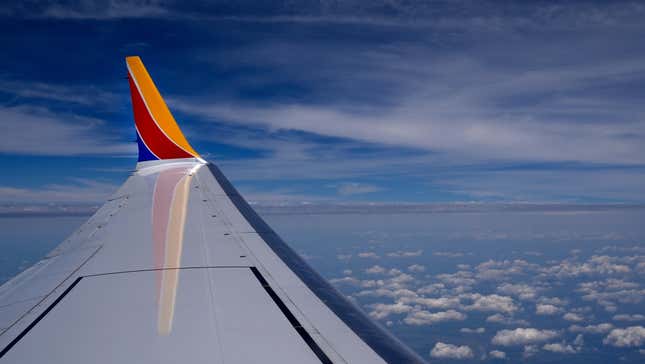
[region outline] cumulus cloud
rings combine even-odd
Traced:
[[[416,264],[414,264],[407,267],[410,272],[419,273],[424,272],[426,269],[424,265]]]
[[[526,320],[518,319],[512,317],[508,317],[502,314],[498,313],[487,317],[485,322],[494,323],[505,325],[528,325],[528,322]]]
[[[478,327],[480,328],[462,328],[461,327],[460,332],[465,333],[477,334],[481,334],[485,332],[487,330],[483,327]]]
[[[567,304],[567,301],[561,298],[557,297],[540,297],[538,300],[539,303],[559,306],[563,306]]]
[[[372,309],[369,314],[372,317],[379,320],[387,317],[393,314],[401,314],[406,313],[412,311],[413,307],[399,302],[393,304],[389,304],[379,303],[371,305]]]
[[[545,344],[543,347],[544,350],[556,353],[568,354],[572,354],[577,353],[577,350],[572,347],[571,345],[563,343],[548,343],[550,344]]]
[[[571,312],[564,314],[563,319],[564,319],[568,321],[577,322],[583,321],[584,319],[585,318],[580,315],[576,313]]]
[[[420,294],[431,294],[438,293],[442,292],[446,290],[446,288],[445,284],[441,283],[436,283],[428,285],[419,288],[417,292]]]
[[[464,253],[460,252],[444,252],[438,251],[440,252],[433,252],[433,255],[436,256],[454,258],[463,257],[464,255]]]
[[[616,321],[625,321],[632,322],[641,321],[645,320],[645,315],[639,314],[620,314],[613,316],[613,320]]]
[[[384,267],[377,265],[375,265],[365,270],[366,273],[371,274],[382,274],[386,272],[386,270]]]
[[[431,325],[439,322],[448,321],[461,321],[465,320],[467,316],[464,314],[454,310],[450,310],[441,312],[432,313],[422,310],[411,312],[403,321],[409,325]]]
[[[543,342],[554,338],[558,336],[558,332],[551,330],[543,330],[532,328],[518,328],[513,330],[504,330],[498,331],[492,340],[493,344],[504,346],[508,346],[532,344]]]
[[[596,302],[605,308],[611,305],[618,307],[622,303],[632,304],[642,302],[643,293],[632,268],[639,260],[634,257],[614,257],[599,255],[586,259],[582,254],[575,260],[564,259],[544,262],[542,266],[519,259],[511,260],[489,260],[474,266],[460,265],[457,271],[429,276],[415,275],[416,279],[407,273],[424,271],[425,267],[418,264],[404,265],[395,269],[387,269],[378,265],[371,266],[366,272],[383,275],[373,281],[374,289],[353,295],[379,295],[394,298],[395,304],[372,307],[371,316],[380,320],[399,313],[400,320],[388,319],[395,322],[418,326],[467,320],[467,316],[480,316],[472,312],[490,312],[485,321],[492,324],[513,325],[505,330],[494,331],[490,343],[504,347],[516,346],[524,348],[524,356],[530,356],[536,353],[573,354],[581,351],[584,343],[583,335],[603,335],[605,345],[626,347],[642,345],[644,339],[640,337],[639,325],[625,329],[616,327],[609,322],[589,324],[584,320],[600,318],[593,304],[571,306],[572,301],[578,303],[580,298],[585,301]],[[522,318],[521,313],[531,314],[533,307],[537,316],[548,316],[557,315],[571,324],[563,327],[576,340],[559,341],[564,339],[562,330],[535,328]],[[544,292],[555,291],[556,287],[574,288],[579,295],[567,295],[568,299],[557,297],[539,296]],[[617,314],[612,317],[615,322],[641,321],[645,316],[638,314]],[[461,334],[485,334],[488,328],[474,326],[458,329]],[[469,291],[459,291],[467,287]],[[490,352],[489,358],[495,358]],[[365,285],[367,281],[359,283]]]
[[[539,268],[540,267],[521,259],[517,259],[515,260],[502,260],[504,261],[489,260],[480,264],[476,268],[477,272],[476,277],[482,280],[506,280],[515,275],[520,275]]]
[[[445,273],[437,275],[436,278],[443,282],[443,283],[448,284],[454,286],[469,286],[473,285],[477,282],[473,277],[473,273],[466,271],[460,271],[450,274]]]
[[[403,273],[402,272],[402,271],[398,269],[394,268],[393,268],[388,271],[387,272],[388,275],[393,276],[397,276]]]
[[[594,334],[603,334],[609,332],[615,326],[610,323],[602,323],[600,324],[583,326],[575,325],[570,326],[568,330],[571,332],[587,333]]]
[[[506,353],[502,351],[497,350],[493,350],[489,352],[490,357],[491,357],[495,359],[505,359],[506,357]]]
[[[408,303],[412,303],[425,306],[425,307],[438,309],[439,308],[455,308],[460,306],[460,302],[459,298],[455,297],[441,297],[437,298],[417,297],[408,297],[400,299],[403,302]]]
[[[583,282],[578,285],[577,291],[585,294],[591,296],[598,295],[599,292],[620,292],[632,290],[639,288],[640,285],[637,283],[614,278],[610,278],[603,281],[599,281]]]
[[[645,274],[645,262],[640,262],[636,265],[635,269],[638,273],[643,274]]]
[[[372,252],[362,252],[357,254],[357,256],[361,258],[369,258],[378,259],[379,257],[376,253]]]
[[[585,262],[581,263],[569,260],[565,260],[553,266],[542,268],[542,274],[554,276],[560,278],[567,278],[594,275],[611,275],[627,273],[631,271],[630,267],[620,262],[620,258],[603,255],[602,256],[594,255]]]
[[[533,356],[539,352],[539,349],[537,345],[525,345],[523,349],[523,356],[524,358],[528,358]]]
[[[505,283],[497,287],[498,292],[506,294],[515,296],[522,300],[530,300],[535,299],[537,293],[536,289],[526,284],[515,284]]]
[[[369,288],[382,287],[385,285],[385,281],[380,279],[378,280],[373,280],[369,279],[371,280],[363,280],[359,281],[359,286],[365,288]]]
[[[498,294],[487,295],[483,295],[477,293],[473,294],[465,294],[463,296],[473,300],[472,304],[465,306],[465,310],[471,310],[487,312],[497,312],[510,313],[515,312],[518,308],[511,297],[496,295]]]
[[[384,297],[399,298],[399,302],[407,303],[403,301],[412,297],[417,297],[417,293],[409,289],[403,288],[396,289],[380,288],[372,289],[363,290],[355,294],[360,297]],[[361,286],[365,286],[372,285],[372,281],[362,281]]]
[[[341,284],[356,285],[360,285],[361,281],[353,277],[347,276],[344,277],[340,278],[334,278],[330,279],[330,282],[334,284]]]
[[[414,277],[408,274],[404,273],[399,273],[399,274],[389,279],[388,282],[393,285],[398,285],[411,282],[414,281]]]
[[[574,340],[573,344],[580,349],[584,343],[584,338],[582,334],[578,334]]]
[[[608,288],[609,284],[606,282],[602,282],[605,284],[598,284],[598,282],[592,282],[585,284],[581,284],[578,290],[583,293],[582,299],[586,301],[594,301],[599,305],[603,307],[609,312],[613,312],[617,310],[617,306],[616,303],[625,303],[636,304],[642,302],[645,297],[645,289],[634,288],[624,289]],[[616,287],[620,286],[622,288],[626,282],[619,283],[615,281],[613,283]]]
[[[609,334],[603,341],[604,344],[613,346],[618,347],[635,347],[642,346],[645,342],[645,327],[641,326],[633,326],[623,329],[613,329]]]
[[[562,309],[554,305],[548,304],[536,304],[536,314],[539,315],[553,315],[559,313]]]
[[[418,250],[414,251],[400,251],[390,252],[386,254],[386,256],[391,257],[401,258],[402,257],[415,257],[420,256],[423,252],[423,250]]]
[[[474,357],[473,352],[471,348],[467,346],[458,346],[441,342],[437,342],[433,348],[430,354],[431,357],[441,359],[469,359]]]

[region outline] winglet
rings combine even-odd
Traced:
[[[195,158],[203,162],[199,154],[193,149],[184,136],[151,78],[141,60],[138,56],[126,57],[128,74],[139,152],[138,162],[185,158]]]

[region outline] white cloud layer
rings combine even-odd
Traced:
[[[613,315],[613,320],[618,321],[636,322],[637,321],[645,321],[645,315],[639,314],[618,314],[614,316]]]
[[[21,203],[30,202],[42,204],[47,203],[100,203],[104,202],[118,189],[118,185],[101,181],[76,178],[78,179],[72,179],[66,184],[51,184],[36,188],[21,188],[9,186],[0,186],[0,202],[17,203]]]
[[[505,359],[506,357],[506,353],[502,351],[497,350],[493,350],[489,352],[490,357],[491,357],[495,359]]]
[[[562,311],[562,309],[554,305],[548,304],[537,304],[536,307],[536,314],[539,315],[554,315]]]
[[[419,273],[424,272],[426,269],[424,265],[416,264],[414,264],[407,267],[410,272]]]
[[[430,354],[431,357],[439,359],[469,359],[474,357],[473,352],[471,348],[467,346],[460,346],[438,342],[437,342],[433,348]]]
[[[415,257],[420,256],[423,252],[423,250],[409,251],[402,251],[398,250],[400,251],[391,252],[387,253],[386,256],[391,257],[401,258],[401,257],[405,258],[406,257]]]
[[[29,106],[16,106],[14,107],[0,107],[0,120],[2,120],[2,133],[0,133],[0,153],[35,155],[52,155],[63,156],[86,155],[124,155],[137,156],[136,143],[128,143],[114,136],[110,137],[110,133],[106,131],[104,121],[98,119],[66,113],[55,113],[47,109]]]
[[[486,332],[486,330],[484,327],[480,327],[478,328],[464,328],[460,329],[460,332],[464,333],[481,334]]]
[[[531,300],[536,298],[537,292],[535,288],[530,286],[526,284],[517,284],[505,283],[499,286],[498,286],[497,290],[502,293],[515,296],[522,300]]]
[[[543,342],[555,338],[560,334],[553,330],[541,330],[533,328],[518,328],[513,330],[504,330],[498,331],[492,340],[493,344],[504,346],[508,346],[532,344]]]
[[[400,314],[410,312],[414,307],[400,303],[390,304],[377,303],[377,304],[372,305],[372,311],[368,314],[372,317],[376,319],[382,319],[387,317],[393,314]]]
[[[543,349],[550,352],[566,354],[572,354],[577,353],[577,350],[575,349],[571,345],[563,343],[552,343],[548,344],[544,344]]]
[[[439,322],[448,321],[461,321],[465,320],[467,316],[465,314],[452,310],[445,311],[432,313],[427,311],[422,310],[420,311],[414,311],[407,316],[403,321],[409,325],[431,325]]]
[[[573,325],[569,327],[569,332],[579,333],[602,334],[609,332],[615,326],[610,323],[600,323],[602,324],[589,325],[585,326]]]
[[[382,267],[378,265],[375,265],[371,267],[366,269],[365,272],[369,274],[384,274],[386,270]]]
[[[637,347],[641,346],[645,344],[645,328],[642,326],[633,326],[623,329],[613,329],[609,334],[603,341],[604,344],[613,346],[618,347]]]
[[[465,307],[466,310],[471,310],[487,312],[496,312],[511,313],[517,310],[518,308],[511,297],[496,295],[498,294],[487,295],[483,295],[477,293],[473,294],[462,295],[474,301],[472,304]]]
[[[581,315],[571,312],[564,314],[563,319],[564,319],[568,321],[576,322],[580,322],[584,320],[584,316],[583,318]]]

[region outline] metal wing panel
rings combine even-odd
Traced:
[[[8,362],[37,363],[47,362],[62,363],[104,363],[125,362],[148,363],[223,363],[240,364],[266,362],[285,363],[318,363],[318,359],[307,347],[300,344],[300,338],[268,296],[248,268],[205,268],[199,269],[167,270],[163,274],[174,275],[177,280],[175,295],[157,292],[157,272],[149,271],[83,277],[74,287],[3,359]]]

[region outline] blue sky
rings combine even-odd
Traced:
[[[136,148],[124,60],[128,54],[141,56],[195,149],[217,163],[251,201],[267,203],[339,202],[488,202],[645,203],[645,48],[643,44],[645,5],[635,2],[556,2],[414,1],[270,2],[215,2],[208,4],[162,2],[82,1],[55,5],[36,2],[6,2],[0,6],[0,40],[4,48],[0,60],[0,162],[4,172],[0,177],[0,203],[90,203],[102,201],[121,184],[136,163]]]

